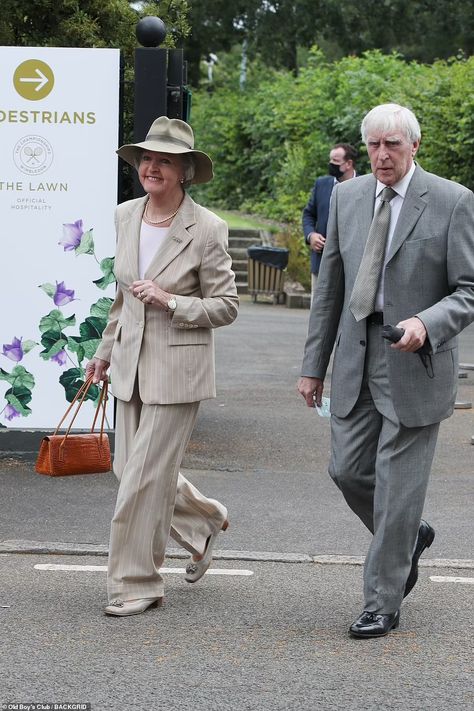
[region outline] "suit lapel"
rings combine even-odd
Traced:
[[[142,200],[138,202],[135,208],[130,215],[128,220],[128,224],[124,225],[125,234],[124,247],[127,259],[132,276],[131,282],[139,279],[139,264],[138,259],[140,234],[142,218],[147,200],[147,195]]]
[[[356,201],[354,212],[354,218],[356,222],[356,229],[355,233],[358,237],[354,241],[354,251],[352,255],[360,265],[373,218],[375,197],[376,181],[373,176],[368,176],[367,183],[361,184],[362,191]]]
[[[164,241],[153,258],[145,274],[145,279],[155,279],[186,246],[193,238],[187,228],[196,223],[195,214],[195,202],[186,194],[182,205],[172,224]]]
[[[424,172],[418,165],[414,173],[407,190],[387,256],[387,262],[390,261],[413,230],[425,208],[428,203],[421,196],[427,193],[427,187]]]

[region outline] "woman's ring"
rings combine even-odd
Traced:
[[[143,291],[139,293],[139,298],[142,299],[144,298],[145,294],[145,292]]]

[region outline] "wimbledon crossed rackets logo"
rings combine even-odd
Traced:
[[[53,151],[49,142],[43,137],[36,135],[28,135],[19,140],[14,146],[13,155],[15,164],[20,171],[28,175],[34,176],[43,173],[51,166],[53,159]]]

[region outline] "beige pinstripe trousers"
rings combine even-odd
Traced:
[[[203,553],[207,537],[221,528],[228,510],[216,500],[206,498],[178,471],[195,422],[200,402],[164,405],[142,405],[136,387],[130,402],[117,400],[116,437],[114,472],[120,482],[115,511],[111,525],[107,580],[108,600],[118,597],[124,600],[162,596],[164,592],[163,577],[158,573],[164,559],[168,534],[191,553]]]

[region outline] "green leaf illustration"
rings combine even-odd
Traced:
[[[9,404],[13,406],[22,416],[27,416],[31,413],[31,409],[27,405],[31,400],[32,397],[31,392],[28,388],[22,387],[16,387],[9,390],[5,393],[5,398]]]
[[[76,337],[68,337],[67,341],[67,345],[70,351],[76,353],[77,357],[79,363],[81,363],[85,356],[84,349],[80,342],[80,338]]]
[[[11,373],[14,377],[13,385],[15,392],[17,387],[24,387],[30,390],[35,386],[35,380],[33,374],[27,371],[23,366],[18,365],[13,368]]]
[[[30,389],[34,388],[35,382],[34,376],[26,370],[23,366],[18,365],[13,368],[13,370],[9,373],[2,369],[0,369],[0,380],[4,380],[13,385],[13,390],[19,387],[24,387]]]
[[[67,343],[67,337],[60,332],[55,330],[51,331],[47,331],[42,335],[41,342],[44,347],[44,350],[40,352],[40,356],[45,360],[49,360],[59,352]]]
[[[59,378],[59,382],[65,387],[69,387],[76,381],[84,377],[84,370],[80,368],[74,367],[75,368],[70,368],[64,371]]]
[[[18,412],[23,416],[27,416],[32,413],[29,407],[23,405],[19,399],[12,394],[5,394],[5,398],[9,404],[13,406],[17,412]]]
[[[106,319],[93,316],[85,318],[85,321],[81,323],[79,328],[81,336],[82,341],[88,340],[92,338],[101,338],[102,334],[107,322]]]
[[[104,276],[100,279],[92,281],[99,288],[103,290],[111,283],[115,282],[115,276],[113,272],[114,262],[114,257],[110,257],[103,259],[100,263],[100,268]]]
[[[56,293],[56,285],[54,285],[49,283],[45,283],[39,286],[49,297],[53,298],[55,293]]]
[[[37,345],[38,345],[36,341],[30,340],[26,340],[28,341],[23,341],[22,346],[24,354],[28,353],[30,351]]]
[[[82,235],[81,242],[75,250],[76,256],[83,254],[94,254],[94,250],[93,229],[91,229],[86,232]]]
[[[83,349],[85,357],[89,360],[89,359],[93,358],[100,344],[101,339],[88,339],[90,340],[80,342]]]
[[[59,379],[60,384],[65,388],[66,398],[71,403],[79,389],[84,384],[84,371],[80,368],[70,368],[62,373]],[[91,385],[85,399],[94,401],[98,398],[99,392],[99,388],[95,385]]]
[[[8,381],[11,385],[14,381],[14,376],[10,373],[1,368],[0,369],[0,380]]]
[[[83,356],[89,359],[93,357],[100,343],[102,334],[107,322],[106,318],[101,318],[93,316],[86,318],[84,322],[81,323],[79,328],[80,332],[80,337],[75,336],[71,339],[83,348]]]
[[[71,317],[65,317],[61,311],[57,309],[54,309],[46,316],[41,319],[39,327],[41,333],[44,333],[48,331],[55,331],[59,333],[65,328],[75,325],[76,321],[74,313]]]
[[[110,308],[114,300],[108,297],[102,297],[95,303],[91,306],[90,311],[91,316],[102,318],[107,320]]]

